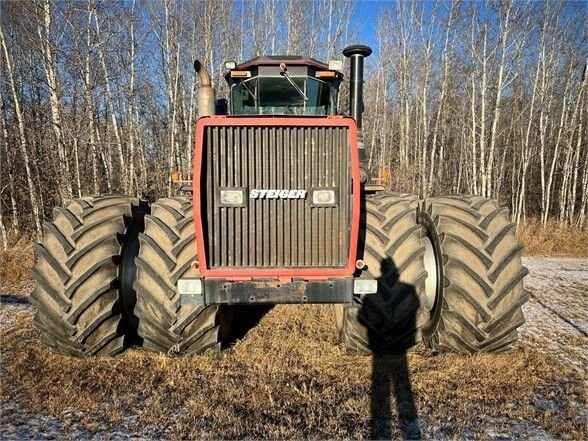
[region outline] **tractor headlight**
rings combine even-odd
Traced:
[[[202,284],[202,279],[179,279],[177,283],[177,290],[180,295],[198,295],[203,293]]]
[[[322,207],[327,206],[337,206],[337,193],[336,189],[312,189],[312,206]]]
[[[244,207],[246,199],[245,198],[245,188],[219,188],[219,198],[221,206],[232,207]]]
[[[179,279],[177,283],[177,291],[180,296],[180,301],[182,305],[187,304],[204,305],[204,299],[203,284],[201,279]]]
[[[359,295],[372,294],[377,293],[378,287],[378,281],[374,279],[354,279],[354,294],[361,294]]]

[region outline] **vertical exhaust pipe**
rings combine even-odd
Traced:
[[[216,101],[215,96],[215,90],[212,86],[210,76],[206,69],[199,60],[194,60],[194,69],[199,78],[200,85],[198,91],[198,105],[200,117],[205,116],[210,116],[215,114]]]
[[[364,183],[369,180],[369,173],[366,164],[366,157],[363,139],[362,122],[363,106],[364,58],[372,54],[372,50],[369,46],[363,45],[350,45],[343,50],[343,56],[350,58],[350,96],[349,111],[351,116],[355,119],[358,131],[358,142],[361,177],[361,182]]]

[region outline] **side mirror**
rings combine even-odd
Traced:
[[[227,115],[228,113],[228,103],[226,99],[222,98],[221,99],[217,99],[215,105],[215,114],[218,115]]]

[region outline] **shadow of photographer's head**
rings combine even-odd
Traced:
[[[419,335],[417,323],[417,315],[421,306],[419,298],[413,285],[405,283],[401,280],[399,268],[391,258],[381,261],[379,271],[370,271],[378,274],[378,293],[363,295],[361,306],[358,316],[359,320],[368,331],[370,350],[375,354],[402,354],[419,341]]]

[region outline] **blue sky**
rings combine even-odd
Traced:
[[[375,48],[375,27],[377,24],[377,18],[383,9],[390,5],[391,2],[370,0],[371,1],[358,1],[354,13],[352,21],[352,26],[356,27],[359,31],[359,39],[358,43],[363,43]]]
[[[396,0],[357,0],[353,17],[351,22],[353,27],[358,30],[358,35],[356,43],[361,44],[366,44],[374,49],[374,56],[377,58],[376,28],[378,19],[387,8],[394,8]],[[433,1],[421,0],[424,5],[426,11],[432,8]]]

